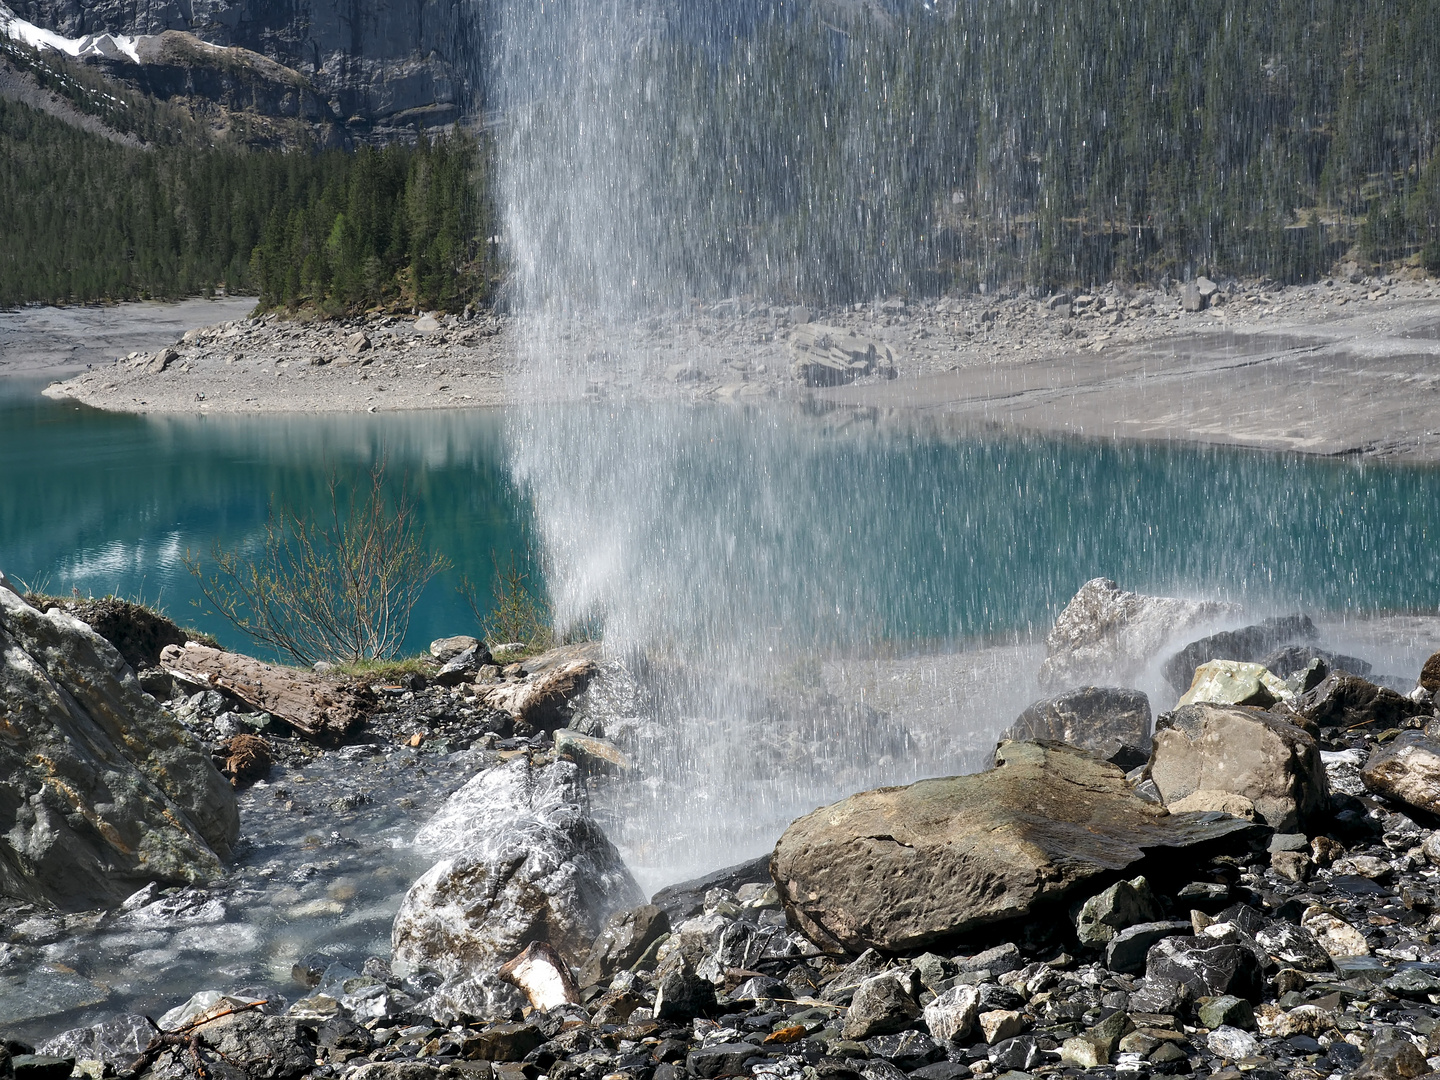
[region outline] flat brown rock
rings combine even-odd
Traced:
[[[795,821],[780,839],[771,858],[771,871],[791,922],[824,949],[858,952],[871,946],[887,953],[918,949],[964,937],[984,927],[1058,906],[1090,880],[1126,869],[1152,852],[1245,837],[1254,827],[1224,814],[1172,814],[1132,793],[1120,769],[1085,752],[1049,743],[1002,743],[994,770],[976,775],[935,779],[858,794]]]

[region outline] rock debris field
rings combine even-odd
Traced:
[[[28,600],[0,586],[7,752],[47,762],[46,771],[7,768],[0,962],[8,1029],[3,1071],[18,1078],[63,1077],[652,1080],[741,1076],[770,1080],[965,1080],[972,1077],[1412,1078],[1440,1072],[1440,761],[1440,653],[1409,674],[1376,672],[1365,658],[1336,652],[1303,614],[1247,624],[1243,612],[1212,603],[1132,593],[1099,578],[1082,587],[1048,634],[1040,680],[1046,691],[1000,737],[988,770],[858,793],[792,822],[767,856],[644,896],[589,806],[592,795],[633,769],[634,725],[610,725],[590,701],[623,673],[598,642],[517,660],[470,637],[439,640],[428,672],[372,686],[188,644],[174,627],[119,605]],[[364,872],[392,836],[410,851],[397,907]],[[1159,715],[1123,678],[1161,660],[1174,705]],[[150,964],[169,972],[166,986],[121,985]]]
[[[816,401],[828,408],[942,414],[970,422],[1070,433],[1220,442],[1312,453],[1434,459],[1440,422],[1427,405],[1440,338],[1440,302],[1432,279],[1372,275],[1348,264],[1340,275],[1304,287],[1232,280],[1146,287],[1120,286],[1036,297],[1005,291],[910,302],[896,299],[823,311],[733,299],[621,324],[574,322],[538,330],[494,313],[307,322],[268,315],[195,328],[169,346],[119,355],[46,391],[102,408],[135,412],[372,411],[490,406],[536,400]]]

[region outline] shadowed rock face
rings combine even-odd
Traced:
[[[311,96],[341,124],[357,117],[368,124],[406,123],[407,113],[433,127],[454,121],[469,103],[468,54],[477,33],[478,5],[418,0],[320,0],[302,5],[276,0],[159,0],[138,4],[130,0],[24,0],[10,5],[23,19],[72,38],[92,34],[159,35],[168,31],[183,31],[213,45],[242,47],[292,69],[314,89]],[[155,91],[181,78],[172,70],[161,70]],[[106,65],[118,76],[129,77],[123,64]],[[305,108],[305,92],[296,94],[297,108]]]
[[[887,952],[923,948],[967,935],[985,926],[1036,913],[1063,901],[1090,880],[1128,868],[1154,850],[1184,848],[1249,833],[1250,824],[1221,814],[1170,814],[1133,794],[1118,767],[1071,747],[1019,742],[1000,745],[996,769],[976,775],[936,779],[858,794],[795,821],[781,838],[772,857],[771,871],[791,922],[822,947],[858,953],[869,946]]]
[[[7,589],[0,588],[0,839],[0,893],[74,910],[117,903],[146,883],[203,884],[217,877],[239,834],[234,792],[193,737],[146,693],[116,649],[82,622],[57,610],[43,615]]]

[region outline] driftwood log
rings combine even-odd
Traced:
[[[238,654],[201,646],[192,642],[182,647],[170,645],[161,650],[161,667],[183,681],[225,692],[284,721],[309,740],[331,744],[341,741],[369,712],[372,703],[365,689],[340,683],[306,671],[275,666]]]

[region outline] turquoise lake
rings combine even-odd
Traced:
[[[973,638],[1041,634],[1083,580],[1104,574],[1133,589],[1212,595],[1263,608],[1355,613],[1395,610],[1434,612],[1440,603],[1440,568],[1433,556],[1440,527],[1440,473],[1433,468],[1384,466],[1216,449],[957,434],[874,422],[834,423],[779,406],[756,410],[578,407],[527,425],[496,411],[238,417],[117,415],[45,400],[24,384],[0,396],[0,566],[13,577],[46,590],[141,597],[237,648],[247,643],[232,627],[195,605],[198,590],[183,561],[187,551],[207,558],[212,544],[253,549],[272,500],[316,513],[327,506],[327,477],[358,478],[381,456],[410,483],[430,544],[455,564],[424,593],[406,647],[418,651],[435,636],[477,629],[456,588],[462,575],[487,587],[497,564],[530,567],[562,514],[578,531],[556,553],[567,578],[587,545],[617,547],[610,575],[655,573],[671,588],[653,600],[656,624],[683,636],[723,613],[702,610],[717,605],[819,646],[926,646]],[[513,481],[508,446],[543,436],[550,471],[529,469],[525,488]],[[644,614],[651,582],[638,580],[623,606]]]

